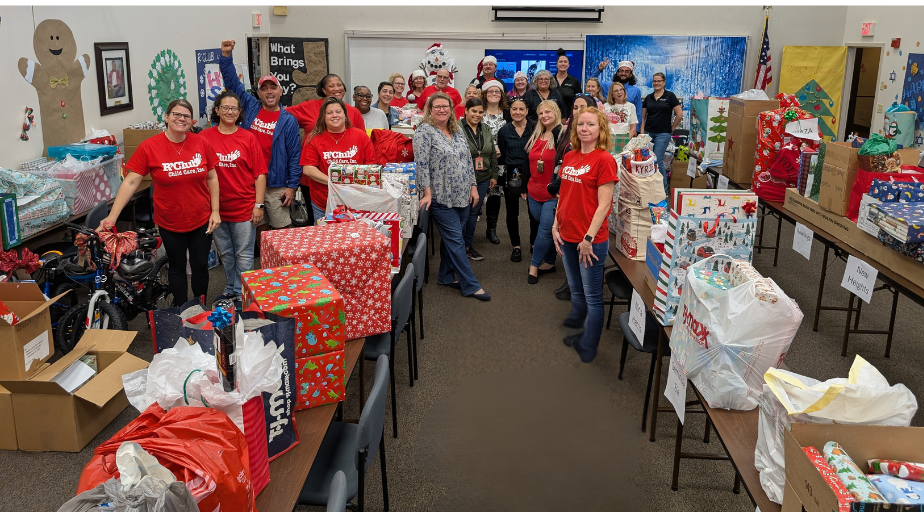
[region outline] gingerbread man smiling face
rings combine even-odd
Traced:
[[[84,137],[85,129],[80,87],[83,80],[89,71],[90,58],[86,53],[75,60],[77,53],[77,46],[72,32],[66,24],[59,20],[44,20],[34,29],[33,46],[38,62],[23,58],[19,59],[18,67],[23,77],[35,87],[39,99],[45,154],[48,147],[78,142]]]

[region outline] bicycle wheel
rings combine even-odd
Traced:
[[[154,309],[164,309],[173,307],[173,297],[169,287],[169,265],[167,255],[158,259],[152,272],[152,276],[154,276],[154,281],[149,283],[155,287],[154,294],[155,292],[153,304]]]
[[[80,287],[74,283],[63,283],[54,289],[51,296],[55,297],[70,290],[70,292],[59,299],[54,303],[49,306],[49,311],[53,337],[57,338],[57,324],[68,311],[78,304],[79,300],[77,292]]]
[[[87,328],[86,321],[89,306],[89,302],[85,302],[69,309],[63,316],[58,323],[56,341],[58,348],[65,354],[71,351],[78,342]],[[127,330],[127,321],[121,310],[111,303],[99,300],[96,304],[97,310],[101,316],[101,320],[105,320],[104,315],[108,317],[108,329],[117,330]]]

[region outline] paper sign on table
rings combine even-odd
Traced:
[[[640,344],[644,346],[645,317],[646,309],[644,302],[636,290],[633,290],[632,296],[629,313],[630,311],[629,323],[630,329],[636,337]]]
[[[877,270],[867,263],[851,255],[848,258],[844,276],[842,280],[841,286],[849,291],[869,304],[878,274]]]
[[[687,173],[686,173],[689,177],[693,178],[696,178],[697,174],[696,165],[696,161],[695,159],[691,157],[688,161]]]
[[[668,378],[665,391],[665,395],[674,407],[679,419],[681,423],[684,423],[684,419],[686,403],[686,394],[687,382],[686,373],[682,363],[675,359],[674,353],[670,358]]]
[[[723,190],[727,190],[729,186],[729,179],[727,176],[721,175],[718,178],[718,182],[717,189]]]
[[[797,222],[795,226],[793,245],[793,250],[804,256],[809,261],[814,233],[805,226]]]

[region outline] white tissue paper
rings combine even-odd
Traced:
[[[732,96],[730,97],[746,100],[768,100],[770,99],[764,90],[758,89],[752,89]]]

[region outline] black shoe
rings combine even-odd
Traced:
[[[558,288],[553,291],[553,293],[557,295],[561,293],[566,291],[570,292],[570,289],[568,284],[567,277],[566,279],[562,285]]]
[[[461,284],[457,281],[449,283],[438,283],[438,285],[443,286],[447,286],[454,289],[461,290]]]
[[[476,261],[481,261],[485,258],[475,250],[474,247],[471,247],[467,248],[466,253],[469,259]]]
[[[486,236],[490,243],[494,245],[499,245],[500,241],[496,234],[496,229],[492,228],[488,228],[486,232]]]
[[[570,328],[582,328],[584,324],[584,322],[583,321],[579,322],[573,321],[566,318],[563,322],[563,326]]]
[[[538,275],[542,275],[556,272],[558,270],[554,266],[547,269],[538,268]]]
[[[538,276],[534,276],[530,274],[528,274],[528,284],[538,284],[539,280]]]
[[[560,300],[570,301],[571,300],[571,296],[570,289],[567,287],[564,291],[555,293],[556,298]]]
[[[522,260],[522,256],[521,249],[519,248],[514,248],[511,255],[510,260],[513,262],[521,262]]]
[[[473,294],[469,297],[473,297],[480,301],[490,301],[491,299],[490,295],[486,292],[483,292],[479,294]]]
[[[569,347],[574,347],[579,342],[583,335],[583,332],[573,335],[566,336],[563,340],[564,344]]]

